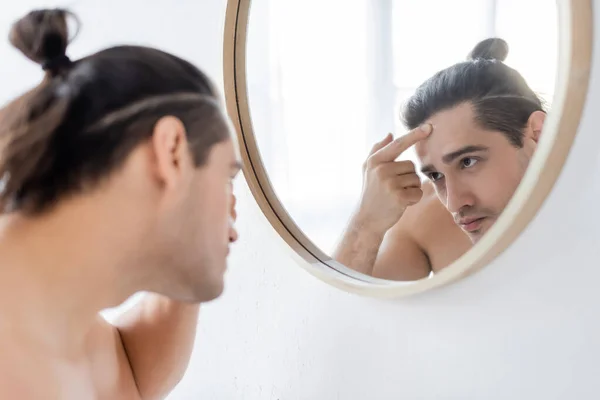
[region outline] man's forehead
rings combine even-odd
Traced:
[[[415,145],[415,150],[417,155],[421,161],[425,162],[427,158],[432,156],[438,153],[442,154],[454,151],[459,148],[472,144],[473,140],[479,136],[481,130],[475,122],[472,108],[469,103],[464,103],[455,107],[438,112],[424,122],[432,125],[432,132],[428,137]]]

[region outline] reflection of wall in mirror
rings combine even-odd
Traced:
[[[362,179],[360,168],[372,144],[391,130],[397,136],[406,131],[399,118],[402,104],[422,82],[437,71],[464,59],[476,42],[491,36],[503,37],[511,47],[506,63],[521,72],[533,89],[550,102],[554,89],[558,43],[556,6],[553,1],[535,0],[519,3],[515,0],[431,0],[329,1],[309,0],[302,2],[287,0],[265,0],[252,5],[248,41],[248,83],[251,111],[258,143],[266,168],[275,190],[284,206],[307,236],[325,251],[331,252],[359,199]],[[400,158],[416,161],[414,151],[410,150]],[[536,15],[536,30],[530,28],[530,15]],[[343,7],[345,18],[338,18]]]

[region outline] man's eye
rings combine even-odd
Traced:
[[[478,160],[472,157],[466,157],[461,160],[461,166],[464,168],[469,168],[476,164],[478,161]]]
[[[429,173],[428,176],[429,179],[434,182],[442,178],[443,176],[441,173],[437,172],[431,172],[433,173]]]

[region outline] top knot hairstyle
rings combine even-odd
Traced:
[[[515,70],[503,63],[508,54],[508,44],[501,38],[489,38],[478,43],[468,55],[468,60],[456,64],[437,73],[422,84],[408,100],[402,113],[403,120],[409,129],[414,129],[438,112],[452,108],[468,101],[473,105],[476,123],[483,128],[502,132],[513,145],[519,148],[523,146],[523,132],[532,113],[536,111],[544,111],[542,101],[532,90],[521,75]]]
[[[108,175],[122,164],[132,149],[151,137],[154,125],[162,116],[171,115],[181,119],[186,128],[189,143],[195,164],[200,167],[205,161],[211,146],[229,137],[220,101],[209,79],[189,62],[157,49],[138,46],[122,46],[112,47],[72,62],[67,55],[67,48],[70,40],[68,18],[77,19],[73,13],[63,9],[47,9],[31,11],[13,25],[9,35],[9,41],[29,59],[40,64],[45,71],[45,77],[41,83],[4,107],[0,112],[0,212],[19,211],[34,213],[46,210],[61,197],[89,187]]]
[[[80,25],[79,21],[75,15],[65,10],[58,9],[54,10],[38,10],[30,12],[27,16],[21,19],[14,24],[9,35],[9,40],[12,45],[19,50],[29,59],[42,65],[43,69],[48,71],[52,74],[60,73],[61,67],[66,67],[70,64],[66,55],[66,50],[69,43],[69,30],[67,22],[67,17],[71,17]],[[66,62],[60,63],[56,61],[64,61]]]
[[[468,55],[467,60],[490,60],[505,61],[509,51],[508,43],[504,40],[499,38],[488,38],[478,43],[472,50]]]

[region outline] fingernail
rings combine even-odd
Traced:
[[[432,132],[433,128],[433,126],[429,123],[425,123],[420,126],[420,130],[427,134],[429,134]]]

